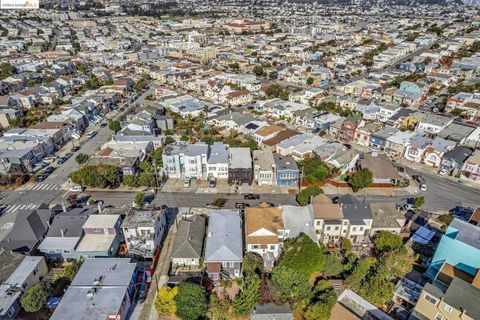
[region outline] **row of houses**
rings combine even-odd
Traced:
[[[281,253],[285,241],[303,235],[309,236],[313,241],[332,246],[338,245],[342,238],[348,239],[355,247],[370,244],[370,237],[381,231],[388,231],[400,234],[407,220],[394,204],[384,203],[363,203],[349,195],[340,197],[335,203],[323,194],[314,198],[311,204],[303,207],[289,205],[278,207],[261,206],[257,208],[246,208],[243,219],[238,210],[210,210],[201,214],[192,208],[178,208],[181,219],[178,223],[178,229],[172,252],[172,265],[174,270],[199,267],[203,256],[206,269],[210,277],[215,280],[222,278],[238,277],[241,273],[244,252],[254,252],[262,256],[266,267],[271,268]],[[205,226],[208,217],[208,227]]]
[[[154,256],[157,249],[168,229],[168,225],[174,215],[174,210],[166,208],[160,209],[141,210],[131,209],[124,218],[117,214],[101,214],[98,208],[94,206],[64,210],[60,208],[48,209],[44,204],[38,208],[21,210],[16,213],[7,213],[0,217],[0,223],[3,227],[0,242],[0,248],[14,252],[19,252],[26,255],[41,254],[49,260],[86,259],[86,258],[113,257],[117,255],[122,243],[126,243],[126,250],[132,256],[137,256],[150,259]]]
[[[299,177],[299,170],[294,159],[290,157],[279,154],[273,154],[271,150],[256,150],[252,153],[250,148],[234,148],[220,142],[216,142],[210,146],[202,143],[192,144],[182,144],[180,143],[168,145],[164,148],[162,159],[164,168],[169,177],[174,178],[201,179],[213,178],[226,180],[230,183],[236,183],[240,184],[244,183],[251,184],[253,180],[259,185],[273,185],[294,187],[298,185]]]

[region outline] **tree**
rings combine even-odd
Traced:
[[[114,83],[112,78],[110,77],[108,79],[107,77],[107,81],[106,79],[104,83],[106,85],[113,85],[113,83]]]
[[[315,79],[312,77],[308,77],[306,81],[306,82],[308,85],[312,85]]]
[[[264,72],[264,70],[262,66],[258,65],[256,65],[253,69],[254,74],[257,76],[261,76]]]
[[[368,168],[364,168],[364,169],[358,171],[353,174],[349,177],[348,182],[351,186],[354,192],[355,192],[363,188],[369,187],[372,184],[373,180],[373,176],[371,172]]]
[[[143,173],[138,176],[137,184],[140,186],[151,187],[155,187],[156,185],[156,179],[154,175],[150,173]]]
[[[260,255],[253,252],[249,252],[247,253],[246,253],[243,259],[243,270],[246,279],[249,279],[256,275],[261,276],[264,270],[264,263],[263,259]]]
[[[88,161],[89,157],[87,154],[80,153],[76,155],[75,160],[78,164],[82,165],[86,163]]]
[[[180,141],[189,141],[190,138],[188,137],[190,136],[184,135],[183,134],[180,138]]]
[[[115,133],[119,131],[121,129],[121,125],[119,121],[117,120],[114,120],[110,121],[108,126],[111,131]]]
[[[386,252],[379,258],[377,268],[377,273],[383,277],[391,281],[404,276],[408,273],[411,272],[415,259],[408,251],[404,246],[402,249],[394,252]]]
[[[166,136],[164,140],[164,144],[167,145],[172,143],[175,142],[174,138],[173,138],[170,136]]]
[[[234,63],[232,63],[228,65],[230,69],[235,70],[235,71],[239,70],[240,67],[238,63],[236,62]]]
[[[373,257],[368,257],[364,259],[359,259],[355,264],[351,274],[346,280],[346,286],[350,288],[355,291],[359,291],[362,286],[362,282],[369,273],[371,268],[376,264],[377,260]]]
[[[135,195],[134,202],[139,208],[143,208],[144,207],[145,197],[145,193],[141,192],[140,192]]]
[[[391,232],[385,231],[381,231],[374,237],[373,241],[376,252],[380,252],[396,250],[400,249],[403,245],[403,243],[402,238],[398,235]]]
[[[44,308],[49,298],[52,291],[49,283],[40,283],[27,290],[21,297],[20,302],[23,309],[28,312],[37,312]]]
[[[234,299],[233,304],[234,314],[237,316],[245,316],[250,315],[253,309],[258,301],[260,297],[259,291],[261,280],[256,274],[247,282],[243,291]]]
[[[119,186],[121,182],[121,173],[120,168],[112,165],[102,164],[97,165],[87,165],[82,167],[76,171],[70,174],[70,178],[73,183],[85,186],[99,188],[115,188]]]
[[[339,256],[335,253],[324,254],[324,259],[325,259],[323,272],[324,276],[329,277],[336,277],[340,275],[341,275],[344,270],[344,268]]]
[[[17,69],[14,67],[9,63],[0,63],[0,80],[3,80],[8,77],[12,75],[17,72]]]
[[[313,273],[322,271],[324,267],[324,247],[315,242],[307,235],[302,235],[301,237],[285,242],[284,249],[284,253],[278,265],[280,267],[284,267],[301,275],[305,280],[309,280]]]
[[[274,71],[273,71],[269,73],[268,76],[270,79],[277,79],[278,75],[278,72]]]
[[[416,197],[414,201],[414,207],[418,210],[422,207],[425,202],[425,198],[422,196],[418,196],[420,197]]]
[[[318,292],[318,296],[315,298],[316,302],[312,305],[308,307],[306,311],[304,316],[306,320],[327,320],[330,318],[331,312],[337,301],[337,297],[334,291],[326,281],[326,285],[329,287],[326,289],[322,289],[321,292]]]
[[[272,280],[275,285],[279,288],[282,300],[291,302],[297,302],[303,300],[309,300],[312,294],[311,291],[311,287],[309,282],[307,279],[291,269],[285,266],[278,266],[273,269],[272,276]]]
[[[136,91],[140,91],[146,88],[147,84],[146,84],[145,80],[141,79],[135,83],[133,87]]]
[[[226,202],[226,200],[225,199],[221,197],[217,197],[213,202],[212,204],[217,207],[220,208],[224,206]]]
[[[206,313],[207,309],[207,302],[205,289],[201,286],[193,283],[181,282],[178,286],[178,293],[175,297],[176,306],[177,306],[176,314],[183,320],[196,320],[204,317]]]
[[[178,287],[171,288],[167,286],[163,286],[157,293],[154,301],[154,305],[157,311],[160,316],[164,316],[175,315],[177,310],[175,299],[178,293]]]
[[[128,175],[123,178],[122,183],[124,186],[131,187],[138,187],[138,176],[136,175]]]
[[[210,296],[210,300],[209,307],[207,313],[207,315],[208,319],[215,320],[225,320],[232,319],[232,315],[230,313],[230,304],[228,300],[224,299],[219,300],[216,295],[217,294],[211,294]]]
[[[303,190],[298,193],[296,197],[297,202],[302,206],[307,206],[310,202],[311,198],[323,193],[322,189],[320,187],[316,186],[310,186]]]
[[[63,277],[67,279],[71,282],[72,282],[79,270],[83,262],[82,260],[75,260],[69,264],[65,265],[63,272]]]
[[[279,94],[279,98],[283,100],[288,100],[289,96],[289,95],[288,91],[285,90],[283,91]]]

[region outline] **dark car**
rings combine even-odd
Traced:
[[[62,158],[59,158],[57,162],[58,164],[62,164],[66,162],[68,159],[69,158],[64,157],[60,157]]]
[[[44,169],[43,172],[49,174],[50,174],[55,171],[55,168],[53,167],[48,167]]]
[[[102,122],[104,123],[100,123],[102,124],[100,125],[102,128],[107,126],[107,123],[106,122]]]
[[[76,146],[72,148],[71,151],[72,152],[76,152],[81,149],[80,148],[79,146],[78,146]]]
[[[260,195],[258,194],[246,194],[245,196],[244,194],[244,199],[247,200],[258,200],[260,199]]]
[[[235,206],[236,209],[238,209],[242,210],[248,207],[249,207],[251,206],[247,203],[236,203]]]
[[[72,156],[74,155],[72,154],[74,153],[70,152],[66,154],[65,153],[64,158],[68,159]]]

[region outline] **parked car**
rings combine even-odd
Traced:
[[[244,199],[247,200],[258,200],[260,199],[260,195],[258,194],[253,194],[252,193],[244,195]]]
[[[75,185],[69,188],[70,193],[71,192],[83,192],[84,189],[86,189],[82,186],[78,185]]]
[[[214,188],[216,185],[216,179],[215,177],[211,177],[208,179],[209,187],[210,188]]]
[[[55,162],[56,159],[57,161],[57,157],[53,156],[50,156],[43,158],[42,162],[46,164],[49,164]]]
[[[74,146],[71,150],[72,154],[74,152],[78,152],[76,151],[80,150],[81,147],[79,146]]]
[[[36,182],[40,182],[45,180],[45,179],[50,175],[45,173],[43,174],[38,175],[35,179]]]
[[[50,166],[46,168],[42,171],[45,173],[50,174],[55,171],[55,169],[57,168],[53,167]]]
[[[247,203],[236,203],[235,206],[236,209],[242,210],[248,207],[249,207],[251,206]]]
[[[88,139],[90,139],[94,137],[97,133],[96,131],[92,131],[87,134]]]
[[[443,175],[447,175],[448,173],[449,172],[445,169],[443,169],[439,171],[439,174],[443,176]]]
[[[67,153],[64,155],[64,158],[69,159],[72,155],[73,157],[73,153],[71,152]]]
[[[69,158],[64,157],[60,157],[62,158],[59,158],[57,162],[58,164],[62,164],[66,162],[68,159]]]
[[[102,128],[107,126],[108,124],[106,122],[102,122],[104,123],[100,123],[102,124],[100,125]]]
[[[423,191],[427,191],[427,185],[423,183],[420,185],[420,190]]]

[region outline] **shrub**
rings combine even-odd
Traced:
[[[323,193],[322,189],[316,186],[311,186],[303,190],[298,193],[296,198],[298,203],[302,206],[307,206],[310,202],[311,198]]]
[[[178,287],[178,293],[175,297],[176,306],[177,306],[176,314],[183,320],[195,320],[203,318],[205,316],[207,309],[207,302],[205,289],[201,286],[193,283],[181,282]]]

